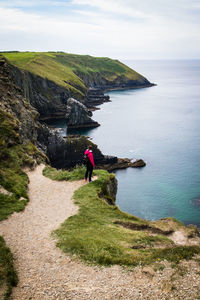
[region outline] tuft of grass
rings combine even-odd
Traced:
[[[67,181],[71,181],[80,180],[84,178],[85,172],[85,167],[83,166],[76,166],[72,171],[62,170],[58,170],[49,166],[46,166],[43,171],[43,175],[53,180],[61,181],[65,180]],[[94,173],[95,175],[95,172]]]
[[[165,269],[165,265],[160,263],[158,263],[154,265],[154,270],[155,272],[159,271],[163,271]]]
[[[177,264],[181,259],[189,259],[195,254],[200,252],[200,247],[175,247],[172,241],[165,236],[157,235],[151,235],[145,231],[131,230],[117,225],[114,221],[119,220],[125,222],[130,222],[138,224],[146,224],[149,222],[123,212],[115,205],[109,205],[102,197],[103,192],[105,185],[105,181],[108,185],[111,180],[112,175],[105,171],[101,170],[97,170],[98,180],[83,186],[74,193],[74,201],[79,207],[79,211],[77,215],[71,216],[52,234],[58,238],[57,246],[61,248],[64,252],[71,254],[75,254],[81,259],[90,263],[95,263],[101,265],[110,265],[117,264],[134,266],[140,264],[148,264],[166,259]],[[133,249],[132,246],[142,244],[144,248]],[[157,248],[158,243],[161,247]]]
[[[3,300],[8,300],[12,290],[12,287],[17,285],[18,281],[18,278],[13,266],[13,258],[12,254],[9,249],[6,245],[4,240],[1,236],[0,239],[0,288],[2,287],[4,288],[5,286],[5,291]]]

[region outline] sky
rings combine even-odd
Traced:
[[[83,54],[87,54],[100,57],[106,56],[117,59],[200,59],[200,0],[34,0],[0,0],[0,51],[9,51],[13,50],[24,51],[62,51],[70,53]]]

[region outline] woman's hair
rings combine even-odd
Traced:
[[[89,150],[92,150],[92,146],[90,144],[88,147]]]

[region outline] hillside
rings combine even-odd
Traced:
[[[19,68],[30,72],[43,78],[46,78],[60,86],[65,87],[74,98],[83,99],[89,87],[101,87],[105,89],[121,87],[132,87],[150,85],[149,81],[141,75],[119,61],[104,57],[100,58],[94,57],[87,55],[78,55],[61,52],[10,52],[6,53],[0,53],[3,55],[14,65]]]

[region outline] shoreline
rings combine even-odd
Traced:
[[[130,90],[144,88],[149,88],[155,86],[156,86],[158,85],[154,83],[150,83],[150,84],[138,86],[130,87],[121,87],[117,88],[116,86],[116,88],[104,89],[104,93],[105,91],[106,93],[110,91],[118,91],[122,90],[122,91],[126,90]]]

